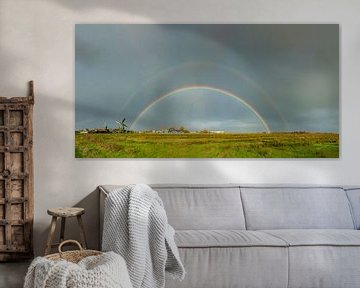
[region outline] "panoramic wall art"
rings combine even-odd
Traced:
[[[332,24],[120,24],[76,24],[75,83],[76,120],[75,127],[75,157],[80,158],[339,158],[339,26]]]

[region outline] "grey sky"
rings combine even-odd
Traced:
[[[137,130],[166,128],[176,126],[184,126],[194,130],[203,129],[248,132],[266,130],[260,119],[266,122],[271,131],[339,131],[339,25],[173,25],[115,24],[111,25],[99,24],[78,24],[76,28],[76,129],[102,127],[106,121],[108,127],[116,127],[115,120],[126,117],[128,125]]]

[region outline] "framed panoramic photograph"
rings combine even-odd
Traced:
[[[75,157],[80,158],[339,158],[339,25],[333,24],[77,24],[75,30]]]

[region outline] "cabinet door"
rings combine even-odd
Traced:
[[[12,104],[0,104],[0,261],[5,261],[15,259],[27,258],[32,256],[32,220],[33,216],[32,201],[32,183],[30,182],[32,178],[32,130],[31,121],[32,115],[31,106],[22,103]]]

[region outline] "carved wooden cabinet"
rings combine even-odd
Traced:
[[[33,215],[33,164],[32,153],[33,135],[32,116],[34,100],[33,83],[31,80],[30,85],[30,95],[26,97],[0,97],[0,262],[28,258],[32,257],[33,253],[32,237]]]

